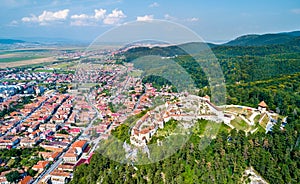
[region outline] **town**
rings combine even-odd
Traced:
[[[134,64],[128,63],[118,64],[113,58],[114,52],[108,58],[106,54],[100,57],[100,62],[82,62],[64,69],[53,69],[51,65],[38,70],[18,69],[1,69],[0,102],[1,117],[0,122],[0,141],[1,157],[0,162],[1,168],[0,183],[4,184],[18,181],[22,183],[50,183],[61,184],[68,183],[72,178],[72,174],[76,167],[82,164],[88,164],[97,148],[99,142],[110,138],[111,132],[121,125],[130,117],[146,112],[134,125],[129,133],[131,146],[138,148],[146,147],[158,130],[163,129],[165,124],[172,120],[178,121],[185,127],[190,127],[198,119],[205,119],[215,123],[223,123],[230,129],[242,130],[248,133],[253,133],[260,128],[267,132],[272,131],[272,127],[280,117],[284,120],[281,126],[282,130],[286,124],[286,117],[281,117],[277,114],[269,110],[267,105],[263,100],[256,108],[233,105],[216,106],[211,101],[209,96],[200,97],[192,94],[173,92],[170,86],[165,86],[159,89],[153,87],[151,83],[144,83],[140,77],[140,71],[134,68]],[[20,156],[9,156],[12,150],[19,150]],[[23,156],[23,152],[29,152],[28,156]]]

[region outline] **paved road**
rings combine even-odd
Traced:
[[[39,175],[33,183],[33,184],[37,184],[45,175],[49,174],[58,167],[59,164],[63,162],[63,156],[64,156],[71,145],[72,144],[68,145],[67,150],[66,148],[59,157],[57,161],[52,164],[49,169],[46,170]],[[83,131],[84,132],[92,127],[95,120],[99,119],[98,118],[102,119],[103,118],[101,114],[96,107],[92,104],[90,100],[90,96],[86,96],[86,99],[89,105],[96,111],[96,115],[85,128]],[[98,145],[101,140],[101,135],[95,140],[91,142],[95,143],[90,152],[91,154],[96,149]],[[77,140],[79,140],[85,137],[84,133],[82,133],[78,138],[73,141],[74,142]],[[127,85],[129,79],[127,79],[123,88]],[[107,129],[103,134],[108,133],[109,129]],[[139,101],[138,102],[139,104]]]
[[[49,174],[54,170],[55,170],[56,167],[62,162],[62,158],[65,153],[59,158],[59,159],[50,166],[50,168],[44,171],[40,174],[38,178],[36,178],[36,180],[31,184],[38,184],[41,179],[46,175]]]
[[[96,113],[97,114],[91,121],[88,126],[86,126],[83,132],[85,132],[85,131],[90,129],[93,125],[94,121],[98,119],[98,118],[103,119],[102,115],[101,114],[98,110],[91,102],[89,97],[91,96],[87,96],[86,99],[88,103],[93,109]],[[82,137],[84,136],[82,135],[81,135]]]
[[[49,174],[57,168],[59,164],[61,164],[63,161],[63,157],[69,149],[73,143],[77,140],[83,139],[85,135],[83,134],[82,134],[71,142],[64,150],[58,158],[48,169],[44,171],[37,177],[33,183],[34,184],[38,184],[41,179],[46,175]],[[88,103],[96,110],[97,114],[93,119],[84,130],[83,132],[87,130],[92,126],[94,121],[100,116],[102,117],[101,115],[94,106],[91,105],[91,103],[87,97],[87,99]]]
[[[87,101],[91,107],[95,110],[97,114],[87,127],[86,126],[85,131],[89,129],[93,125],[94,121],[98,119],[100,116],[100,119],[104,119],[103,118],[101,114],[95,106],[91,103],[89,98],[87,96],[86,100],[87,98]],[[90,151],[90,153],[94,153],[93,152],[96,148],[101,139],[101,135],[95,140],[90,142],[94,143],[94,145]],[[108,131],[106,130],[104,133],[105,133]]]
[[[131,111],[134,112],[135,111],[140,103],[141,98],[146,94],[144,92],[139,98],[135,105],[133,110]],[[135,126],[135,124],[132,124],[129,129],[128,132],[128,134],[131,134],[131,129],[132,131],[133,126]],[[128,114],[125,115],[128,117]]]
[[[99,143],[101,140],[101,136],[102,134],[106,134],[110,131],[111,127],[106,130],[101,134],[100,134],[98,138],[90,142],[95,144],[93,146],[92,149],[91,147],[90,153],[93,153],[97,147]]]

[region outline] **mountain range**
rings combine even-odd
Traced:
[[[235,39],[222,44],[218,44],[208,43],[206,44],[210,47],[220,46],[263,46],[270,45],[285,44],[289,43],[296,44],[296,45],[300,43],[300,31],[295,31],[291,32],[272,33],[262,34],[249,34],[238,37]],[[27,41],[19,39],[0,39],[0,44],[10,45],[19,44],[33,44],[31,43],[38,44],[47,44],[49,43],[54,44],[55,42],[54,40],[50,38],[49,39],[43,38],[38,41],[37,40],[36,38],[33,43],[33,41]],[[73,41],[67,40],[68,39],[62,41],[61,38],[60,40],[56,42],[61,45],[63,42],[66,43],[70,42],[75,43],[74,39]],[[147,41],[147,45],[148,44],[152,42]],[[153,43],[157,44],[157,41]]]
[[[296,40],[299,40],[300,36],[300,31],[295,31],[293,32],[278,33],[268,34],[261,34],[263,35],[253,34],[245,35],[237,38],[224,44],[224,45],[231,46],[261,46],[268,45],[281,44],[285,44],[289,42],[292,42]]]

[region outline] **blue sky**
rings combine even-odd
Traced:
[[[102,33],[114,27],[129,21],[148,21],[152,19],[159,19],[173,21],[188,27],[199,35],[206,41],[220,41],[229,40],[241,35],[249,33],[261,33],[300,30],[300,4],[299,0],[226,0],[186,0],[184,1],[158,0],[55,0],[1,0],[0,25],[0,38],[28,38],[33,37],[44,38],[62,38],[88,41],[92,40]]]

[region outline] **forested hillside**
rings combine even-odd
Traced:
[[[258,42],[258,46],[229,46],[225,44],[219,46],[210,44],[211,49],[219,62],[225,78],[227,94],[227,104],[238,104],[256,107],[259,101],[264,100],[268,101],[273,110],[277,107],[281,109],[281,114],[286,115],[287,108],[294,109],[290,111],[295,111],[299,112],[299,92],[300,58],[300,38],[297,31],[290,33],[285,33],[285,35],[293,35],[289,41],[284,44],[280,42],[276,44],[261,46]],[[206,76],[200,65],[194,59],[191,55],[186,53],[182,48],[187,48],[190,50],[195,47],[200,47],[203,52],[209,48],[200,43],[184,44],[179,46],[147,48],[143,47],[131,49],[124,53],[125,57],[125,62],[130,62],[142,56],[153,55],[176,57],[172,58],[190,74],[196,85],[200,90],[200,95],[210,94],[208,81]],[[168,83],[159,77],[149,76],[143,80],[154,83],[157,86]],[[192,56],[198,56],[196,54]]]
[[[76,169],[72,183],[133,183],[242,183],[241,179],[245,169],[251,166],[267,181],[271,183],[300,183],[300,138],[299,134],[300,128],[300,47],[299,39],[296,33],[294,37],[285,42],[274,42],[270,45],[254,44],[247,46],[240,45],[234,46],[223,45],[219,46],[213,46],[212,49],[220,64],[226,80],[227,104],[237,104],[255,107],[262,100],[266,101],[271,109],[283,115],[289,115],[288,122],[283,132],[280,128],[280,121],[274,126],[273,131],[267,134],[260,131],[246,136],[243,131],[220,129],[216,139],[204,150],[200,149],[199,145],[201,138],[194,131],[191,138],[177,153],[166,159],[156,163],[134,167],[129,164],[121,164],[104,157],[98,151],[93,157],[90,165],[82,165]],[[189,72],[200,89],[199,95],[209,94],[209,87],[205,74],[199,65],[181,49],[172,47],[173,48],[136,48],[125,52],[126,62],[130,62],[135,58],[151,54],[165,56],[171,56],[178,55],[174,60]],[[158,85],[165,83],[161,78],[149,77],[145,79]],[[196,126],[200,127],[210,122],[200,120]]]
[[[92,159],[90,165],[82,165],[76,168],[71,184],[102,183],[241,183],[241,178],[246,167],[253,166],[269,183],[300,183],[300,178],[299,159],[300,155],[299,144],[299,120],[292,119],[284,131],[279,130],[279,126],[274,127],[273,133],[267,134],[259,132],[253,135],[245,136],[243,131],[220,132],[215,140],[205,149],[201,150],[199,145],[200,139],[196,133],[177,153],[166,159],[156,163],[145,165],[135,166],[136,168],[129,164],[121,164],[103,156],[99,153],[94,154]],[[203,123],[208,123],[201,121],[199,126]]]
[[[237,38],[234,40],[230,41],[224,45],[237,46],[261,46],[266,45],[283,44],[287,43],[293,40],[295,37],[299,37],[300,35],[300,31],[296,31],[292,32],[283,33],[271,34],[267,34],[259,35],[255,34],[242,36]]]

